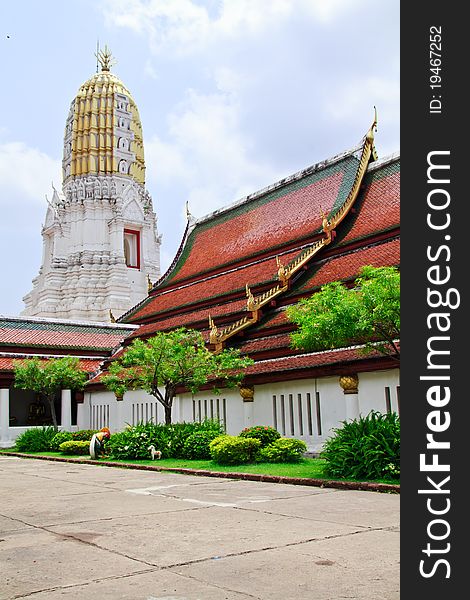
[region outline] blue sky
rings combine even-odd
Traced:
[[[373,106],[377,105],[379,122],[375,143],[380,157],[399,151],[399,0],[374,1],[366,0],[124,0],[19,0],[0,3],[0,75],[3,91],[0,124],[0,315],[18,315],[23,308],[22,297],[30,290],[41,263],[42,246],[41,229],[52,187],[61,188],[60,166],[65,122],[71,101],[80,87],[96,70],[96,44],[108,45],[117,61],[112,70],[124,82],[137,103],[143,125],[147,187],[152,196],[160,231],[163,235],[162,268],[168,267],[178,247],[185,224],[185,201],[196,219],[297,171],[352,147],[360,140],[373,119]]]

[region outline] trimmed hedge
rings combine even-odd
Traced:
[[[73,432],[72,435],[72,439],[75,441],[91,441],[92,436],[99,431],[97,430],[78,430],[80,431]]]
[[[240,464],[254,462],[261,446],[260,440],[253,438],[245,438],[237,436],[222,435],[214,439],[209,445],[211,457],[214,462],[224,465],[233,464]]]
[[[302,457],[303,453],[307,451],[307,445],[303,440],[288,438],[284,438],[280,437],[266,447],[261,449],[259,453],[259,461],[281,463],[298,462]]]
[[[50,443],[50,449],[53,451],[59,451],[59,448],[60,444],[66,441],[69,441],[73,439],[72,434],[71,432],[65,431],[59,431],[59,432],[55,434]]]
[[[89,452],[90,441],[84,441],[80,440],[78,441],[70,440],[64,442],[60,444],[59,449],[61,453],[66,454],[86,455],[90,453]]]

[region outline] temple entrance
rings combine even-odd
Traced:
[[[15,388],[10,388],[9,401],[9,408],[10,420],[9,425],[14,427],[21,426],[33,426],[52,425],[52,420],[49,403],[41,398],[38,393],[28,390],[23,390]],[[61,395],[59,391],[56,395],[54,402],[58,425],[61,423]]]

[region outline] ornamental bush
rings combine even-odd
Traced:
[[[61,443],[72,440],[72,433],[68,431],[61,431],[57,433],[56,433],[54,437],[52,439],[50,445],[50,449],[55,452],[59,451],[59,447]]]
[[[210,443],[216,438],[220,436],[220,431],[212,431],[210,429],[204,430],[196,431],[187,437],[182,450],[182,458],[194,460],[203,460],[211,458]]]
[[[282,463],[298,462],[302,457],[303,453],[308,449],[306,443],[302,440],[290,438],[284,438],[280,437],[266,447],[261,449],[259,453],[259,460],[267,462]]]
[[[34,452],[49,451],[51,448],[51,441],[57,432],[53,426],[42,426],[41,428],[37,427],[28,429],[18,436],[15,443],[16,450],[23,452]]]
[[[72,435],[72,439],[75,441],[91,441],[92,436],[99,431],[97,430],[78,430],[80,431],[73,432]]]
[[[241,431],[239,435],[240,437],[251,438],[259,439],[262,449],[281,437],[281,434],[274,428],[270,426],[264,426],[258,425],[252,427],[246,428]]]
[[[261,446],[261,442],[257,439],[253,438],[245,438],[238,436],[221,435],[217,437],[209,443],[210,454],[213,461],[219,464],[227,465],[230,464],[241,464],[255,461],[259,450]]]
[[[157,430],[158,426],[151,422],[146,423],[139,423],[133,426],[129,426],[121,432],[114,433],[107,442],[106,446],[109,453],[112,458],[121,459],[150,459],[150,453],[148,447],[153,444],[157,450],[162,450],[162,458],[166,449],[166,441],[164,447],[160,445],[161,441],[157,436]]]
[[[321,456],[327,461],[324,471],[326,475],[338,478],[369,479],[395,479],[400,477],[400,419],[396,413],[382,414],[372,410],[366,417],[361,417],[352,421],[343,421],[342,427],[334,430],[334,436],[326,441]]]
[[[224,432],[221,423],[216,420],[207,419],[200,422],[185,422],[163,425],[159,425],[164,431],[168,441],[166,456],[174,458],[190,458],[187,454],[189,446],[186,445],[188,439],[196,433],[206,433],[210,441]],[[199,436],[201,440],[205,436]]]
[[[60,452],[64,454],[85,455],[89,454],[90,441],[80,441],[70,440],[64,442],[60,444],[59,448]]]
[[[219,421],[206,420],[200,423],[196,422],[189,423],[185,422],[172,424],[139,423],[133,426],[128,425],[124,431],[113,434],[107,444],[111,457],[118,459],[150,459],[149,445],[154,445],[156,450],[162,451],[162,458],[188,458],[187,452],[191,452],[193,457],[202,452],[211,440],[219,435],[224,431]],[[200,433],[195,439],[191,437]],[[194,442],[187,442],[190,438]],[[207,450],[206,457],[210,457]]]

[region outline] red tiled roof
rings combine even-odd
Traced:
[[[136,322],[153,314],[157,315],[166,311],[173,311],[177,308],[181,308],[210,299],[215,304],[223,300],[222,295],[231,293],[237,290],[244,294],[246,283],[253,287],[260,283],[275,282],[278,268],[276,264],[275,255],[266,260],[242,266],[234,270],[222,273],[201,281],[197,281],[179,288],[165,290],[149,298],[128,320]],[[300,253],[298,249],[282,255],[282,261],[286,264]]]
[[[134,328],[130,327],[126,328],[122,326],[117,327],[80,323],[16,317],[12,318],[0,317],[0,346],[13,346],[17,347],[74,349],[108,351],[119,345],[123,340]]]
[[[97,371],[102,361],[101,357],[100,359],[79,359],[79,364],[81,369],[87,373],[91,373]],[[20,357],[0,356],[0,371],[13,371],[15,361],[16,362],[20,362],[27,357]]]
[[[312,290],[329,282],[335,281],[348,280],[357,276],[362,266],[369,265],[376,267],[381,266],[397,266],[400,261],[400,239],[394,239],[394,240],[364,248],[328,260],[322,264],[308,280],[295,290],[295,293]]]
[[[131,339],[137,337],[146,337],[158,331],[164,331],[179,327],[196,328],[201,324],[207,327],[209,314],[217,321],[217,317],[222,316],[228,316],[232,314],[236,314],[244,311],[246,307],[246,298],[242,299],[218,304],[214,304],[207,308],[181,313],[165,318],[154,320],[150,323],[144,324],[130,335],[127,339]]]
[[[347,235],[341,240],[341,245],[356,239],[361,239],[381,231],[385,231],[399,226],[400,220],[400,182],[399,161],[398,159],[387,166],[384,170],[387,174],[383,175],[381,171],[369,174],[366,179],[365,188],[361,194],[358,203],[360,207],[358,211],[359,217],[355,219],[354,223]]]
[[[352,152],[338,160],[308,169],[298,178],[282,182],[266,193],[255,194],[246,201],[199,222],[190,236],[179,260],[162,286],[189,278],[219,267],[223,264],[232,264],[275,247],[281,247],[295,239],[305,238],[321,231],[321,210],[328,214],[342,204],[350,190],[359,166],[359,162]]]
[[[246,375],[253,375],[314,368],[324,366],[374,358],[382,356],[377,352],[367,355],[363,354],[359,349],[351,348],[342,349],[313,353],[283,357],[258,361],[254,364],[246,369]]]

